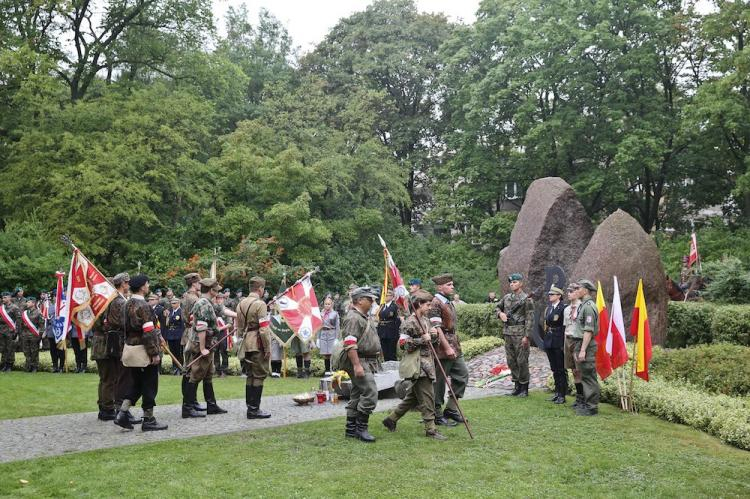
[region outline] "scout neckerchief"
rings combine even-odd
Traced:
[[[16,325],[15,323],[6,309],[4,303],[0,309],[0,315],[5,323],[14,331],[16,330]]]
[[[23,321],[26,326],[34,335],[38,337],[40,336],[38,328],[37,328],[29,318],[28,315],[28,310],[27,310],[23,312],[22,317]]]

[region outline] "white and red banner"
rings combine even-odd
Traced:
[[[29,318],[28,315],[28,310],[25,310],[22,315],[22,319],[27,328],[36,336],[39,337],[40,333],[38,329]]]
[[[698,263],[700,269],[700,260],[697,245],[697,238],[696,233],[692,233],[691,235],[689,252],[688,261],[688,268],[690,268],[696,263]]]
[[[620,296],[618,279],[614,275],[614,290],[611,313],[607,332],[606,343],[606,352],[610,355],[612,369],[616,369],[621,366],[626,364],[629,359],[626,344],[625,329]]]
[[[408,305],[407,300],[409,295],[399,271],[382,237],[378,235],[384,250],[384,254],[386,271],[384,286],[381,295],[381,307],[384,303],[389,281],[394,293],[394,298],[397,304],[404,310],[408,310]]]
[[[9,327],[14,331],[16,330],[16,325],[12,318],[7,310],[6,309],[4,304],[0,308],[0,317],[6,324]]]
[[[117,294],[117,290],[109,283],[101,272],[81,253],[79,249],[74,247],[68,286],[69,292],[68,299],[69,319],[77,328],[79,342],[83,345],[85,341],[84,332],[90,330],[98,317]]]
[[[281,314],[284,318],[289,326],[302,341],[309,341],[312,337],[322,326],[322,316],[309,274],[301,279],[287,290],[277,301]]]

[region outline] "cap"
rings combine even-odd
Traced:
[[[513,273],[508,276],[508,282],[517,281],[522,281],[523,279],[523,275],[520,273]]]
[[[197,273],[189,273],[184,276],[184,280],[187,286],[188,285],[189,286],[196,282],[197,282],[201,279],[199,274]]]
[[[3,297],[10,297],[11,295],[11,293],[7,291],[3,291],[0,295]]]
[[[453,281],[453,277],[452,274],[448,273],[444,273],[433,277],[431,279],[435,285],[441,285],[446,284]]]
[[[199,281],[201,287],[210,287],[208,288],[220,287],[218,281],[214,278],[213,278],[207,277],[209,278],[204,278]]]
[[[585,288],[590,291],[596,291],[596,287],[594,285],[590,280],[584,279],[578,279],[577,284],[581,287]]]
[[[408,281],[409,286],[410,285],[422,285],[422,283],[421,279],[417,278],[413,278]]]
[[[574,291],[580,288],[580,285],[574,282],[575,283],[570,283],[567,288],[567,291]]]
[[[175,297],[171,299],[170,302],[172,304],[176,303],[180,303],[180,300],[177,298]]]
[[[364,297],[369,297],[375,300],[379,298],[377,292],[367,285],[366,287],[359,287],[355,289],[351,292],[352,299],[358,299]]]
[[[225,288],[223,291],[223,293],[225,293],[229,294],[231,292],[229,288]]]
[[[129,282],[130,281],[130,277],[128,273],[126,272],[121,272],[123,273],[119,273],[114,276],[113,281],[114,286],[118,287],[121,285],[125,282]]]
[[[424,290],[419,290],[412,294],[411,295],[411,299],[412,303],[413,303],[419,300],[420,301],[432,301],[433,297],[434,296],[430,293]]]
[[[556,294],[559,295],[563,295],[563,291],[559,288],[553,285],[550,289],[547,294],[550,295]]]
[[[37,298],[33,296],[29,296],[27,297],[26,298],[27,303],[28,302],[32,301],[35,302],[37,301]]]

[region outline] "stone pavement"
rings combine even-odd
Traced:
[[[467,363],[470,375],[469,385],[474,386],[478,380],[489,377],[491,368],[499,364],[507,364],[504,346],[493,350],[471,360]],[[551,374],[548,358],[545,352],[536,348],[531,348],[529,357],[530,385],[530,389],[539,389],[546,388],[547,379]],[[499,388],[509,390],[513,390],[513,384],[509,376],[491,386],[494,388]]]

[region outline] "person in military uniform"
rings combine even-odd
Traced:
[[[548,293],[549,303],[545,310],[545,321],[543,326],[545,333],[543,342],[545,351],[548,357],[555,384],[555,393],[553,397],[548,400],[557,404],[561,404],[565,403],[565,395],[568,389],[567,376],[564,365],[564,355],[563,351],[564,341],[564,314],[565,306],[561,299],[563,293],[561,289],[552,285]]]
[[[300,339],[298,335],[295,334],[290,342],[290,351],[295,358],[297,370],[296,378],[305,378],[305,379],[310,377],[311,356],[311,340],[304,341]]]
[[[193,323],[188,344],[188,348],[191,352],[192,359],[197,359],[189,369],[189,379],[187,385],[187,399],[183,402],[182,413],[183,418],[203,417],[204,415],[195,410],[198,383],[203,381],[203,391],[207,405],[206,414],[223,414],[228,412],[217,405],[212,380],[215,370],[213,354],[209,350],[220,337],[221,332],[218,323],[213,301],[221,289],[216,279],[212,278],[205,278],[200,280],[201,297],[194,304],[192,310],[192,317]]]
[[[412,294],[416,293],[417,291],[421,290],[422,286],[422,282],[421,279],[417,278],[413,278],[408,281],[409,289],[409,293]]]
[[[220,343],[214,349],[214,364],[219,377],[226,377],[229,367],[228,342],[228,337],[225,337],[231,323],[236,316],[234,312],[225,306],[226,298],[228,292],[228,288],[224,293],[218,293],[214,301],[214,306],[217,318],[223,322],[223,328],[221,328],[219,336],[215,339]]]
[[[22,314],[21,320],[19,326],[20,335],[23,351],[25,358],[25,368],[26,372],[37,373],[39,362],[39,346],[44,327],[44,320],[40,312],[36,306],[36,297],[28,297],[25,304],[26,308]]]
[[[25,310],[26,306],[25,290],[19,285],[15,290],[13,296],[13,303],[17,306],[19,310]]]
[[[454,282],[451,274],[441,274],[431,279],[436,286],[436,291],[428,313],[431,325],[437,328],[439,340],[437,354],[440,363],[446,375],[450,377],[451,387],[456,398],[462,398],[464,394],[469,377],[469,371],[462,353],[460,341],[456,331],[456,311],[450,299],[454,291]],[[454,426],[465,421],[458,410],[456,401],[450,394],[444,411],[440,410],[445,399],[447,380],[440,370],[437,374],[435,386],[435,402],[436,424],[448,426]]]
[[[2,292],[2,304],[0,307],[0,350],[2,353],[2,372],[7,372],[12,370],[15,358],[15,341],[21,317],[20,310],[13,301],[10,292]]]
[[[583,403],[583,387],[581,381],[580,367],[575,359],[574,346],[576,338],[582,338],[582,333],[578,330],[577,319],[578,309],[580,305],[580,301],[578,298],[578,291],[580,287],[577,283],[571,283],[567,289],[569,304],[564,311],[564,325],[565,329],[564,356],[565,370],[570,369],[573,375],[575,390],[576,388],[576,399],[572,406],[573,410]]]
[[[352,382],[350,400],[347,406],[347,415],[345,436],[356,438],[365,442],[374,442],[375,438],[368,432],[369,418],[377,405],[378,393],[374,375],[379,369],[380,341],[377,334],[375,322],[368,319],[368,313],[374,302],[378,298],[378,294],[371,287],[360,287],[351,291],[352,307],[344,320],[342,332],[344,353],[346,361],[343,366],[349,375]]]
[[[386,291],[386,302],[378,309],[378,325],[377,330],[381,343],[381,350],[383,353],[384,361],[397,361],[397,353],[396,351],[401,323],[398,306],[394,299],[394,294],[392,290]]]
[[[164,336],[168,344],[168,348],[177,359],[181,361],[183,353],[182,350],[181,339],[185,329],[185,321],[180,304],[180,300],[173,296],[170,301],[170,308],[165,315],[164,328]],[[179,367],[173,365],[173,375],[181,375]]]
[[[131,374],[131,383],[129,392],[125,397],[114,421],[116,425],[126,429],[133,429],[128,411],[142,397],[142,406],[143,412],[142,431],[154,431],[167,429],[167,425],[159,423],[154,416],[153,411],[158,390],[159,365],[161,361],[160,347],[161,339],[160,331],[156,326],[156,318],[152,308],[147,304],[145,297],[149,291],[149,284],[148,277],[142,273],[130,279],[131,298],[124,304],[124,320],[125,344],[144,353],[146,365],[125,367]],[[128,358],[122,361],[128,364]]]
[[[578,297],[581,301],[577,317],[577,325],[583,336],[575,340],[573,350],[580,367],[583,392],[583,404],[576,408],[576,415],[591,416],[598,414],[598,404],[600,396],[600,392],[595,363],[595,358],[597,347],[595,337],[598,331],[598,310],[591,294],[597,290],[590,280],[580,279],[578,283],[580,287],[578,291]]]
[[[396,430],[397,421],[413,408],[419,408],[425,428],[425,436],[438,440],[443,440],[447,438],[438,432],[435,425],[435,405],[433,383],[436,379],[435,366],[430,344],[437,345],[438,341],[438,333],[437,328],[431,327],[427,312],[431,305],[433,296],[425,291],[420,290],[411,297],[412,306],[414,313],[405,320],[401,327],[398,345],[409,354],[419,350],[419,362],[417,366],[417,372],[411,375],[412,384],[405,397],[399,404],[383,421],[383,425],[391,432]]]
[[[198,273],[189,273],[184,276],[184,281],[187,288],[181,299],[181,307],[185,321],[185,328],[181,340],[181,344],[183,348],[183,366],[187,366],[193,360],[192,351],[187,345],[193,323],[192,309],[194,305],[200,297],[200,282],[201,278]],[[190,398],[187,391],[189,379],[189,372],[185,371],[183,375],[181,388],[183,397],[183,407]],[[198,404],[196,395],[194,406],[194,411],[206,411],[206,407]]]
[[[247,374],[245,392],[248,419],[259,419],[270,418],[271,414],[260,409],[264,382],[268,374],[268,365],[271,354],[271,340],[270,319],[266,303],[262,299],[265,289],[265,279],[254,275],[249,282],[249,295],[241,301],[237,307],[237,330],[240,336],[239,340],[238,357],[245,365],[245,370]]]
[[[534,310],[532,301],[523,290],[523,276],[519,273],[513,273],[508,278],[511,292],[505,295],[496,307],[496,313],[498,317],[504,324],[504,335],[506,358],[515,386],[511,396],[527,397],[530,378],[528,362],[530,343],[530,336],[533,325],[533,316]]]

